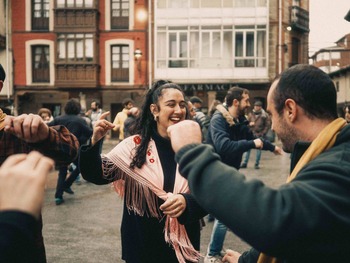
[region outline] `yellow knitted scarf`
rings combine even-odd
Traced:
[[[302,156],[293,170],[291,174],[287,179],[287,183],[291,182],[297,175],[302,168],[308,163],[317,157],[318,155],[332,147],[334,145],[337,135],[346,124],[346,121],[342,118],[337,118],[332,122],[325,127],[315,139],[308,148]],[[267,255],[262,252],[259,256],[258,263],[277,263],[281,262],[281,260]]]
[[[0,131],[3,130],[4,126],[4,122],[6,115],[7,114],[3,113],[3,112],[0,108]]]

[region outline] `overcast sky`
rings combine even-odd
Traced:
[[[350,22],[346,21],[344,17],[350,9],[350,0],[310,0],[310,23],[309,46],[310,55],[311,55],[321,48],[333,46],[335,45],[334,41],[335,42],[345,35],[345,34],[350,33]]]

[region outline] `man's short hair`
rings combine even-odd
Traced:
[[[225,99],[228,107],[231,107],[233,103],[233,100],[236,99],[240,102],[243,97],[243,94],[249,94],[249,91],[247,89],[241,88],[237,86],[233,86],[235,87],[231,87],[228,91]]]
[[[200,98],[196,96],[192,96],[190,99],[190,102],[193,103],[201,103],[202,105],[203,102]]]
[[[66,104],[64,110],[67,115],[76,115],[80,114],[81,108],[80,102],[76,99],[72,98]]]
[[[133,103],[135,102],[130,98],[125,98],[124,100],[123,98],[122,104],[124,107],[128,105],[130,102]]]
[[[274,92],[273,96],[276,111],[281,114],[283,110],[286,99],[293,99],[300,107],[304,109],[306,115],[311,118],[328,119],[333,119],[337,118],[337,113],[336,90],[332,79],[324,72],[315,66],[304,64],[298,64],[284,71],[276,80],[279,81]]]
[[[255,101],[254,106],[262,106],[263,105],[261,101]]]
[[[6,74],[4,69],[0,63],[0,80],[3,81],[5,80],[6,76]]]

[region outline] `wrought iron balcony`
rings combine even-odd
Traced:
[[[309,32],[309,13],[307,10],[303,9],[298,6],[291,6],[290,9],[290,26],[292,27],[292,31],[293,30],[304,32]]]

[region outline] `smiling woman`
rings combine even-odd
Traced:
[[[168,127],[187,118],[186,104],[183,91],[177,84],[162,80],[156,82],[148,92],[145,99],[140,116],[136,120],[133,136],[126,138],[107,154],[101,158],[97,152],[102,138],[114,126],[105,119],[108,113],[103,114],[95,126],[91,145],[82,146],[80,156],[81,173],[85,179],[96,184],[107,184],[112,182],[118,195],[124,196],[124,210],[121,229],[122,237],[122,259],[129,263],[168,262],[172,263],[181,262],[198,262],[200,242],[200,220],[206,213],[199,206],[189,192],[187,180],[180,176],[174,157],[174,153],[167,132]]]

